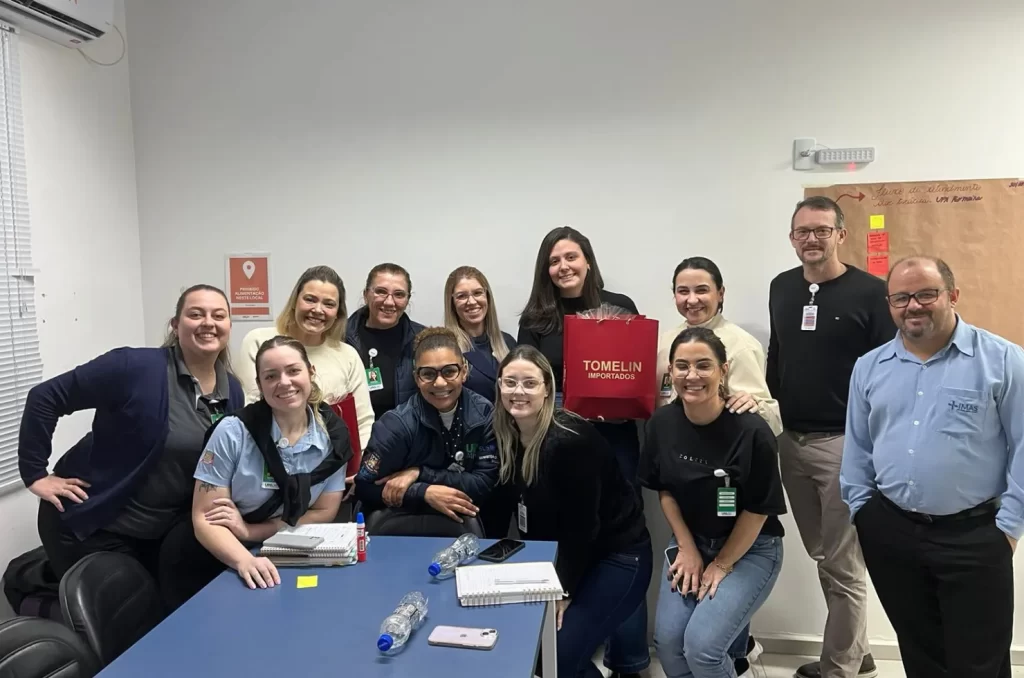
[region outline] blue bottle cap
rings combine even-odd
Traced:
[[[428,567],[428,571],[431,576],[438,576],[441,572],[442,568],[440,564],[435,562]]]
[[[356,516],[356,521],[354,521],[358,524],[364,523],[364,516],[362,512],[358,512]]]
[[[381,634],[377,642],[377,646],[379,651],[383,652],[387,652],[393,647],[394,641],[390,634]]]

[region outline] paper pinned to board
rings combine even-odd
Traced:
[[[889,234],[886,232],[875,232],[867,234],[867,250],[868,254],[881,253],[887,253],[889,250]]]
[[[885,214],[875,214],[870,216],[870,229],[876,230],[885,228]]]
[[[889,258],[888,254],[876,254],[867,256],[867,268],[869,274],[883,277],[888,275],[889,267]]]

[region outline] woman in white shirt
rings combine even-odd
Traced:
[[[255,358],[261,344],[277,335],[289,336],[302,343],[315,370],[315,380],[323,394],[325,404],[333,405],[348,395],[353,395],[357,418],[360,448],[365,450],[374,421],[374,413],[371,405],[365,370],[358,352],[344,341],[347,316],[344,285],[339,275],[329,266],[315,266],[305,271],[297,282],[285,307],[278,317],[275,326],[251,330],[242,341],[240,356],[235,360],[234,369],[246,393],[246,403],[253,403],[261,397],[257,383]]]
[[[714,262],[704,257],[692,257],[684,260],[676,267],[673,277],[673,291],[678,312],[686,320],[677,327],[663,333],[660,338],[657,365],[660,373],[658,401],[659,406],[667,404],[676,398],[670,375],[669,349],[676,337],[688,327],[705,327],[713,331],[722,341],[729,357],[728,389],[731,396],[727,405],[731,412],[756,411],[769,425],[776,437],[783,431],[778,403],[769,392],[765,376],[766,359],[763,347],[755,337],[723,316],[725,289],[721,272]]]

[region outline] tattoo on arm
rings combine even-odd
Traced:
[[[199,488],[202,491],[207,492],[217,490],[221,488],[213,484],[206,482],[201,482]]]

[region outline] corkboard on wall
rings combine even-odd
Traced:
[[[836,200],[845,213],[848,235],[840,250],[841,260],[884,278],[891,264],[908,255],[923,254],[941,257],[950,265],[962,294],[956,309],[966,321],[1000,335],[1018,344],[1024,344],[1024,314],[1020,310],[1024,304],[1024,181],[1017,179],[988,179],[839,185],[805,188],[805,197],[823,195]]]

